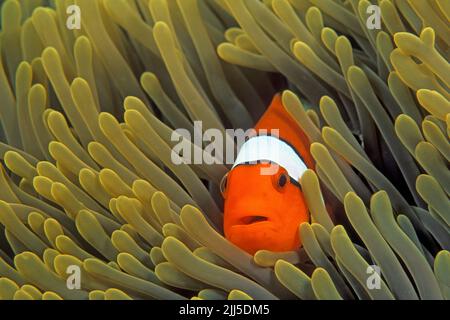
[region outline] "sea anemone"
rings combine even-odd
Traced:
[[[449,29],[450,7],[448,1],[378,0],[5,0],[1,6],[0,67],[0,299],[450,299],[450,172],[450,100]],[[195,121],[202,121],[203,129],[251,128],[266,108],[274,94],[281,91],[284,106],[308,136],[316,167],[303,175],[300,181],[313,221],[298,226],[303,245],[298,251],[280,252],[259,251],[252,257],[222,237],[222,202],[218,185],[230,166],[217,163],[175,165],[171,160],[174,130],[182,127],[192,133]],[[73,4],[80,8],[81,28],[67,28],[67,8]],[[381,28],[367,28],[369,6],[377,4],[381,12]],[[81,288],[68,288],[71,266],[81,269]],[[380,288],[373,291],[367,282],[377,265],[381,271]],[[201,145],[192,144],[192,148],[214,159]]]

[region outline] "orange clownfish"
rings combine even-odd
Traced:
[[[249,138],[239,149],[236,160],[230,172],[224,177],[222,185],[222,192],[224,199],[224,227],[225,237],[231,242],[250,254],[262,249],[278,252],[294,250],[301,245],[298,233],[298,226],[303,222],[309,222],[309,214],[300,185],[298,181],[307,168],[313,168],[313,160],[309,152],[310,143],[301,129],[288,113],[282,104],[281,97],[278,93],[255,127],[256,132],[278,130],[277,136],[269,135],[255,135]],[[273,167],[277,169],[270,170]]]

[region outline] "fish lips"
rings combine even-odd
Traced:
[[[256,228],[267,228],[273,231],[279,230],[279,219],[277,219],[268,215],[262,214],[243,214],[234,216],[233,220],[228,224],[230,231],[244,230],[248,229],[250,230]]]

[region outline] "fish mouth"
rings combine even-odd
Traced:
[[[251,215],[243,217],[239,221],[239,225],[250,225],[269,221],[268,217],[263,216],[259,215]]]

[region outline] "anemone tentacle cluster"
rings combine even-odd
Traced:
[[[448,0],[56,0],[1,0],[0,63],[0,299],[450,299],[450,141],[450,97],[449,30],[450,8]],[[309,138],[316,169],[305,172],[300,181],[313,221],[298,226],[303,245],[299,251],[277,253],[262,250],[251,256],[229,243],[221,233],[222,203],[218,185],[230,166],[215,163],[174,165],[171,160],[174,129],[194,130],[194,121],[202,121],[203,129],[251,128],[265,110],[273,95],[281,89],[283,104]],[[382,22],[380,29],[367,29],[368,6],[379,5]],[[73,4],[80,8],[81,28],[67,28],[67,8]],[[68,288],[69,268],[75,266],[81,270],[81,288]],[[373,291],[367,281],[374,264],[381,270],[380,288]],[[204,157],[215,158],[204,149]]]

